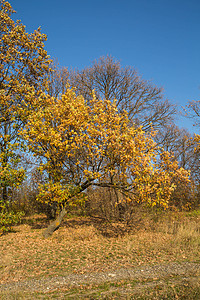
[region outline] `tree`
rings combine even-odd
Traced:
[[[20,141],[18,133],[24,123],[29,111],[34,107],[36,99],[39,94],[43,84],[43,78],[49,68],[49,58],[44,48],[45,35],[40,33],[40,28],[30,34],[27,33],[23,24],[19,21],[14,22],[11,17],[14,11],[9,3],[4,0],[0,0],[0,5],[1,9],[0,16],[0,178],[1,200],[4,206],[8,201],[9,195],[8,193],[9,189],[20,184],[23,180],[25,173],[23,169],[19,168],[21,139]]]
[[[158,139],[161,138],[160,132],[165,131],[173,121],[174,116],[176,112],[176,107],[167,100],[164,96],[162,88],[157,87],[150,82],[143,79],[133,67],[122,67],[119,62],[112,57],[108,56],[106,57],[101,57],[92,64],[91,67],[84,68],[83,70],[73,70],[69,72],[69,81],[71,85],[76,87],[77,93],[79,95],[83,95],[85,99],[89,102],[91,98],[91,93],[94,88],[96,95],[99,99],[107,99],[111,101],[115,101],[119,112],[127,111],[130,124],[133,124],[137,126],[143,126],[143,131],[148,132],[152,130],[152,129],[158,131],[154,138],[157,143],[162,147],[166,147],[166,146],[172,138],[165,134],[165,139]],[[117,197],[117,193],[112,193],[112,198]],[[111,201],[117,201],[115,199]]]
[[[188,184],[189,180],[187,171],[178,168],[178,163],[172,161],[168,152],[162,151],[159,157],[153,139],[153,133],[145,133],[141,127],[130,125],[126,112],[119,113],[116,104],[108,100],[99,100],[93,92],[89,103],[81,96],[76,96],[76,90],[68,88],[61,98],[54,98],[46,95],[46,105],[30,115],[29,120],[23,132],[23,137],[27,141],[30,151],[44,160],[39,170],[46,175],[46,183],[40,186],[40,193],[37,200],[48,202],[56,201],[60,204],[61,210],[56,220],[45,231],[44,236],[49,236],[59,225],[67,211],[67,206],[83,200],[79,198],[89,186],[110,187],[121,192],[124,197],[124,202],[129,203],[130,211],[133,203],[146,203],[153,206],[157,205],[166,208],[171,194],[174,189],[173,178],[177,176]]]
[[[191,174],[191,180],[193,184],[193,199],[192,199],[195,206],[199,205],[200,201],[199,202],[200,196],[200,188],[199,190],[200,184],[200,174],[199,170],[200,166],[200,135],[198,134],[191,135],[186,132],[186,133],[182,139],[182,166],[184,162],[184,164],[186,168],[190,170]],[[200,101],[189,101],[189,102],[185,109],[184,108],[185,116],[186,117],[192,119],[194,122],[194,126],[199,127],[200,123]]]
[[[192,174],[196,182],[200,183],[200,175],[199,171],[200,161],[200,135],[198,134],[194,134],[193,137],[190,137],[188,144],[189,147],[192,148],[192,153],[191,164]],[[200,123],[200,101],[190,101],[186,109],[185,108],[186,117],[190,118],[194,120],[194,126],[199,127]]]

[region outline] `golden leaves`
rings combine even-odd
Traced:
[[[59,99],[54,98],[46,95],[45,102],[45,106],[30,116],[29,121],[23,134],[28,142],[31,151],[42,157],[46,158],[46,163],[43,164],[43,169],[53,176],[55,181],[62,182],[61,186],[64,187],[66,182],[73,186],[79,183],[92,179],[93,184],[105,186],[120,187],[120,189],[128,190],[127,197],[130,206],[133,201],[139,202],[145,202],[152,206],[160,205],[166,208],[171,195],[175,189],[174,178],[177,177],[186,182],[189,182],[189,175],[187,171],[178,168],[177,162],[172,160],[168,152],[161,151],[160,157],[153,139],[154,133],[148,135],[143,131],[141,127],[130,126],[128,119],[126,114],[119,114],[115,105],[107,100],[98,100],[93,93],[93,98],[88,105],[81,96],[76,96],[75,90],[68,87],[65,94]],[[129,193],[133,197],[128,197]]]
[[[0,5],[1,9],[0,16],[0,69],[1,77],[0,100],[0,142],[1,146],[0,161],[0,186],[4,188],[16,186],[22,183],[25,174],[24,170],[18,169],[20,147],[19,142],[19,131],[22,125],[34,104],[35,99],[40,94],[43,87],[43,79],[50,62],[44,47],[45,36],[38,30],[31,34],[27,33],[23,24],[19,21],[13,21],[11,16],[14,11],[9,3],[3,0],[0,0]],[[17,148],[18,153],[15,152]]]

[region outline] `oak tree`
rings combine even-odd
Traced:
[[[65,93],[59,98],[51,97],[47,94],[43,95],[45,105],[30,115],[23,134],[32,152],[43,160],[40,171],[46,174],[46,183],[40,186],[39,201],[44,201],[48,203],[55,200],[59,203],[61,210],[57,218],[43,234],[48,237],[59,225],[67,211],[67,205],[75,205],[77,201],[82,201],[81,195],[89,186],[108,187],[118,190],[123,194],[124,198],[119,201],[124,201],[129,204],[130,210],[134,203],[146,203],[152,206],[158,205],[167,208],[171,193],[175,188],[173,177],[179,177],[187,185],[189,181],[188,174],[183,168],[179,169],[177,161],[172,161],[168,151],[157,151],[153,137],[154,133],[147,133],[140,127],[134,125],[130,126],[127,112],[119,113],[115,102],[97,98],[93,92],[89,103],[81,96],[77,96],[75,89],[68,87]]]

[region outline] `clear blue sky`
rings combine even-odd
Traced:
[[[108,54],[119,60],[123,66],[130,66],[135,67],[145,80],[150,80],[159,87],[163,87],[167,98],[181,107],[186,105],[188,100],[200,100],[200,0],[84,0],[8,0],[17,12],[14,18],[21,19],[29,33],[41,26],[43,33],[47,34],[46,49],[51,56],[58,59],[59,65],[71,68],[82,68],[90,65],[92,61]],[[200,132],[197,128],[193,128],[189,120],[181,118],[177,124],[181,127],[185,127],[191,132]]]

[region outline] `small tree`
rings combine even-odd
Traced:
[[[126,112],[119,113],[115,104],[108,100],[100,100],[96,98],[94,92],[88,105],[82,96],[76,96],[75,90],[68,88],[63,96],[58,99],[46,95],[46,105],[38,111],[33,113],[30,117],[23,134],[32,152],[43,159],[43,163],[39,169],[46,174],[46,184],[40,186],[40,193],[37,200],[49,202],[56,201],[61,205],[61,211],[57,218],[43,234],[49,236],[59,225],[66,212],[67,205],[74,204],[77,199],[89,186],[110,187],[120,191],[123,195],[130,208],[135,203],[146,203],[153,206],[158,205],[167,208],[170,196],[175,187],[173,181],[174,176],[182,177],[188,183],[188,173],[183,169],[178,169],[177,163],[171,162],[168,152],[162,152],[158,160],[158,153],[152,138],[153,133],[146,134],[141,127],[130,126]]]

